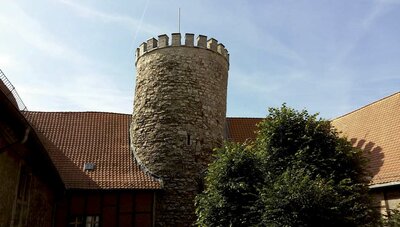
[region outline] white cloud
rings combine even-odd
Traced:
[[[70,79],[69,83],[63,83],[55,84],[44,80],[33,82],[27,82],[18,87],[18,90],[30,110],[63,111],[101,111],[112,112],[131,113],[133,95],[130,90],[120,90],[109,76],[100,74],[91,74],[83,76],[77,75],[69,75]]]
[[[383,16],[391,10],[394,3],[400,3],[400,0],[376,0],[370,3],[374,5],[373,6],[369,13],[365,15],[364,19],[361,21],[360,26],[361,29],[359,29],[357,34],[350,40],[347,40],[347,45],[341,50],[339,50],[334,61],[332,61],[330,66],[330,70],[335,70],[342,67],[342,63],[346,61],[346,60],[351,54],[358,46],[360,42],[370,31],[377,22],[379,18]]]
[[[254,36],[257,37],[263,37],[257,41],[259,43],[263,44],[258,46],[259,49],[265,50],[266,53],[272,53],[278,56],[284,57],[292,61],[294,61],[301,64],[304,63],[304,59],[294,50],[278,39],[274,37],[270,34],[266,32],[261,36]]]
[[[7,54],[0,54],[0,69],[3,68],[3,69],[8,68],[14,68],[19,67],[18,61],[12,56]]]
[[[0,29],[4,32],[4,36],[0,36],[0,66],[17,89],[22,98],[30,110],[60,111],[71,110],[79,111],[86,110],[117,112],[131,112],[132,95],[131,90],[127,91],[120,88],[105,69],[113,68],[86,56],[64,43],[58,36],[45,28],[39,20],[30,16],[14,2],[1,2],[0,13]],[[37,65],[38,62],[51,64],[51,67]]]
[[[45,29],[43,27],[38,21],[31,17],[26,14],[15,2],[3,2],[2,5],[3,10],[0,11],[0,29],[9,33],[13,32],[13,36],[15,36],[23,40],[27,43],[33,48],[37,49],[51,57],[71,60],[75,62],[83,63],[89,61],[86,57],[78,53],[61,42],[58,41],[56,37]]]

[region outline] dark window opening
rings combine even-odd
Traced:
[[[197,193],[199,193],[199,194],[203,192],[205,189],[205,185],[204,180],[205,179],[199,178],[196,179],[197,185]]]
[[[74,217],[70,219],[68,223],[68,226],[73,227],[83,227],[84,225],[83,221],[83,217]]]
[[[191,135],[189,134],[187,134],[187,145],[190,146],[191,144]]]

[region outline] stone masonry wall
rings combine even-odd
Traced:
[[[197,193],[202,190],[202,184],[203,174],[210,160],[212,149],[220,146],[222,142],[225,122],[228,69],[228,53],[222,44],[218,44],[215,39],[206,40],[206,36],[199,36],[195,47],[192,34],[186,34],[185,44],[181,44],[180,34],[174,33],[172,37],[172,45],[170,46],[166,35],[159,36],[159,40],[151,39],[137,50],[137,59],[136,63],[137,71],[134,107],[131,129],[131,139],[133,152],[137,161],[149,172],[161,178],[164,190],[157,195],[155,221],[157,226],[190,226],[195,221],[194,200]]]

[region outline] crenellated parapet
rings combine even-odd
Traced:
[[[211,38],[207,40],[207,36],[202,35],[198,35],[195,42],[194,34],[188,33],[185,34],[183,42],[182,43],[182,38],[180,33],[172,33],[171,38],[165,34],[158,36],[158,39],[152,38],[148,39],[147,42],[143,42],[136,50],[136,63],[140,57],[152,51],[163,48],[180,47],[184,47],[199,48],[206,49],[212,51],[221,55],[229,62],[229,54],[227,50],[223,44],[218,42],[215,38]]]

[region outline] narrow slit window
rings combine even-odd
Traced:
[[[191,144],[191,135],[189,134],[187,134],[187,145],[190,146]]]

